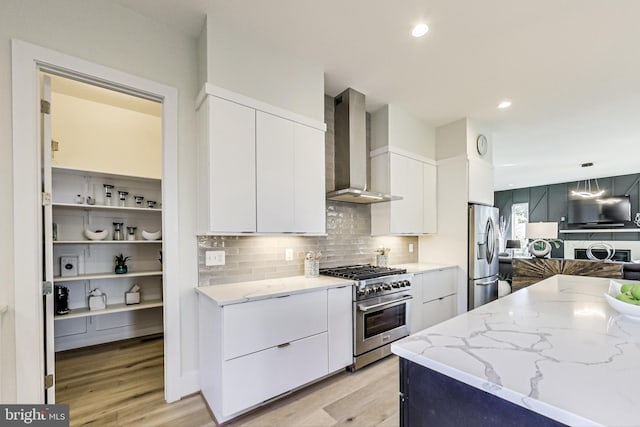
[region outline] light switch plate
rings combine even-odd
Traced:
[[[288,261],[292,261],[293,259],[293,248],[286,248],[285,251],[285,260]]]
[[[225,265],[225,251],[205,251],[205,266],[216,266]]]
[[[409,253],[413,253],[414,249],[414,245],[411,243],[410,242],[409,247],[408,249]]]

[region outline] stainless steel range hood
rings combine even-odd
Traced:
[[[335,191],[327,193],[327,199],[332,200],[355,203],[364,203],[368,204],[402,199],[402,197],[367,190],[367,160],[365,95],[349,88],[335,98],[335,157],[334,161],[335,167]]]

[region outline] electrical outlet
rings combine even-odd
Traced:
[[[225,251],[206,251],[205,256],[205,266],[216,266],[225,265]]]
[[[411,242],[409,245],[408,251],[409,249],[409,253],[413,253],[414,251],[414,246]]]
[[[285,251],[285,260],[288,261],[292,261],[293,259],[293,249],[291,248],[286,248]]]

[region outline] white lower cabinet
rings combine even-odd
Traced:
[[[309,292],[240,304],[224,306],[223,328],[224,344],[224,359],[228,360],[243,355],[290,342],[327,331],[327,297],[326,292]]]
[[[224,392],[223,413],[228,414],[234,414],[288,391],[296,388],[328,374],[327,332],[294,341],[224,362],[223,386]]]
[[[352,321],[351,310],[352,286],[346,286],[221,306],[203,294],[199,294],[200,352],[200,373],[202,393],[218,422],[225,422],[270,399],[323,377],[352,364]]]
[[[446,296],[422,304],[422,328],[424,329],[454,317],[456,313],[456,294]]]
[[[457,294],[456,281],[457,273],[455,268],[443,268],[414,274],[412,282],[413,294],[414,298],[412,302],[411,329],[412,334],[446,320],[455,316],[456,312]]]
[[[353,286],[352,285],[328,289],[328,333],[329,373],[337,371],[350,365],[353,363],[353,315],[352,300]]]

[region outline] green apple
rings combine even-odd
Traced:
[[[630,284],[625,284],[621,286],[620,292],[623,293],[627,293],[635,286],[637,286],[638,285]]]
[[[630,291],[631,295],[637,300],[640,300],[640,284],[637,284],[633,286]]]

